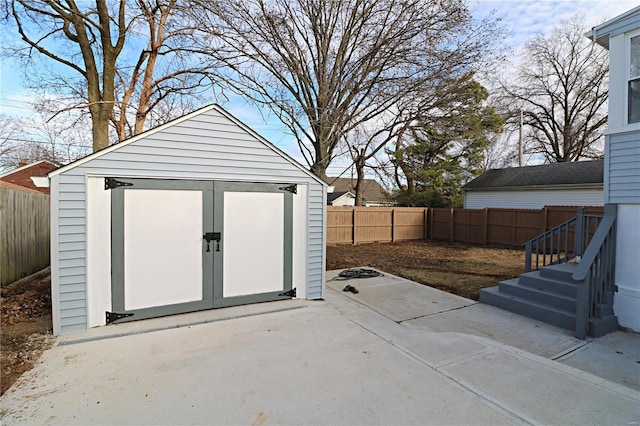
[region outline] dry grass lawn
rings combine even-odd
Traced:
[[[524,271],[524,250],[493,248],[452,243],[420,240],[394,243],[378,243],[355,245],[332,245],[327,247],[327,270],[333,270],[367,266],[396,275],[439,289],[478,301],[480,289],[497,285],[499,281],[516,277]]]

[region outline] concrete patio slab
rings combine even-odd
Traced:
[[[515,412],[526,413],[527,421],[533,424],[591,424],[595,425],[616,424],[629,424],[640,419],[640,403],[633,397],[629,397],[630,393],[620,387],[621,394],[606,381],[602,381],[603,388],[599,391],[599,383],[593,376],[580,374],[567,368],[561,364],[515,350],[502,348],[447,366],[442,369],[470,388],[475,389],[487,398],[504,402]]]
[[[424,331],[466,333],[490,339],[528,351],[547,358],[552,358],[564,353],[580,348],[589,342],[575,338],[572,332],[488,305],[478,303],[458,310],[445,312],[408,321],[406,323]]]
[[[574,337],[573,332],[491,306],[478,303],[401,278],[385,272],[383,277],[343,281],[329,281],[329,288],[337,291],[350,283],[363,290],[355,295],[348,292],[341,294],[403,325],[427,332],[446,333],[461,333],[487,339],[570,365],[597,376],[631,388],[640,391],[640,334],[621,331],[615,332],[598,339],[581,340]],[[399,302],[369,295],[370,288],[383,286],[389,289],[401,283],[406,287],[413,286],[410,292],[414,298],[421,299],[421,305],[427,305],[433,300],[444,306],[453,306],[448,310],[428,313],[420,317],[401,322],[393,312],[401,311],[403,304]],[[328,271],[328,276],[332,278],[338,275],[339,271]]]
[[[3,424],[250,424],[256,421],[274,424],[463,424],[470,422],[481,424],[504,424],[516,422],[518,418],[467,391],[433,369],[426,368],[385,341],[339,314],[329,302],[301,309],[278,312],[192,326],[57,347],[45,353],[41,362],[2,398]]]
[[[405,322],[394,321],[385,314],[384,306],[371,307],[356,299],[370,290],[388,285],[381,282],[368,284],[358,280],[359,295],[327,289],[325,302],[289,301],[246,306],[111,326],[60,341],[66,343],[53,348],[0,399],[0,424],[415,424],[636,424],[640,418],[640,393],[636,390],[489,338],[468,333],[426,330]],[[461,312],[475,305],[455,310]]]
[[[346,296],[350,297],[383,314],[394,321],[400,322],[476,304],[477,302],[450,294],[430,287],[418,285],[411,281],[389,274],[385,273],[380,277],[362,279],[342,280],[337,276],[340,271],[328,271],[327,276],[327,287],[337,291],[342,291],[347,284],[355,286],[361,293],[355,294],[348,292],[344,292]]]
[[[630,332],[618,331],[599,338],[590,340],[583,346],[577,350],[557,359],[558,361],[607,379],[624,385],[640,391],[640,335]]]

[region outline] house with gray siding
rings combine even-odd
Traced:
[[[500,208],[540,209],[549,206],[602,206],[604,202],[603,188],[604,160],[550,164],[489,170],[468,183],[462,188],[464,195],[464,209]]]
[[[640,6],[593,28],[587,36],[604,48],[609,49],[610,80],[609,84],[608,127],[605,134],[604,203],[616,205],[617,224],[615,280],[617,288],[614,301],[614,310],[619,322],[620,326],[640,332],[640,264],[638,256],[638,248],[640,244]]]
[[[51,247],[52,295],[54,334],[83,330],[105,324],[236,305],[293,298],[318,299],[324,296],[326,185],[288,156],[217,105],[211,105],[100,151],[50,173],[48,177],[51,190]]]

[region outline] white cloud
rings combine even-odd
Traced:
[[[469,3],[475,11],[474,15],[478,18],[486,15],[494,9],[496,18],[501,18],[502,23],[507,31],[506,38],[503,44],[506,47],[518,48],[524,45],[526,41],[534,35],[547,33],[551,28],[569,20],[576,15],[584,15],[585,28],[590,28],[638,6],[638,1],[618,0],[553,0],[476,0]]]

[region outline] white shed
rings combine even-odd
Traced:
[[[464,197],[464,209],[500,208],[540,209],[551,205],[568,206],[602,206],[604,202],[603,182],[604,170],[604,160],[599,160],[592,161],[565,163],[557,163],[533,166],[498,169],[489,170],[467,184],[463,187]]]
[[[54,334],[83,330],[115,321],[119,322],[243,304],[293,298],[318,299],[324,296],[326,184],[217,105],[211,105],[70,164],[49,174],[51,190],[51,257],[53,320]]]

